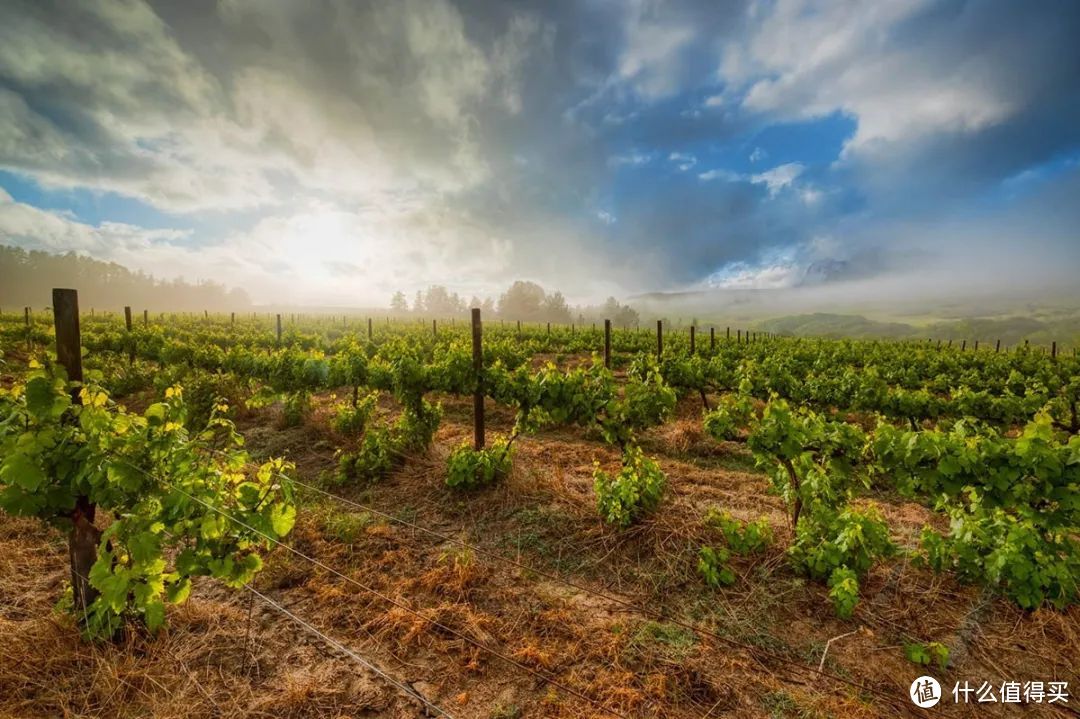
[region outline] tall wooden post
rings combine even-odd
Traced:
[[[367,330],[368,340],[371,341],[373,337],[372,318],[369,317],[367,320]]]
[[[437,338],[437,323],[436,319],[432,319],[432,330],[433,338]]]
[[[696,327],[692,324],[690,327],[690,353],[691,355],[695,354],[696,346],[695,333]]]
[[[125,324],[127,335],[129,365],[133,365],[135,357],[135,350],[134,341],[132,335],[132,314],[130,305],[124,307]]]
[[[144,328],[149,326],[148,325],[148,310],[144,308],[143,314],[143,318]]]
[[[710,350],[715,350],[715,327],[710,327]]]
[[[77,615],[86,618],[89,607],[97,597],[97,590],[89,584],[89,572],[97,559],[97,553],[101,538],[101,532],[94,524],[96,506],[85,496],[78,496],[69,516],[73,525],[68,538],[73,599]],[[82,383],[83,378],[77,290],[70,289],[52,289],[52,299],[57,345],[57,362],[66,369],[69,381]],[[72,390],[73,402],[79,403],[78,390]]]
[[[279,312],[276,316],[276,332],[277,342],[280,346],[282,339],[282,324],[281,315]]]
[[[742,339],[742,330],[738,328],[737,333],[737,343],[741,345]]]
[[[730,335],[731,335],[730,331],[730,327],[728,326],[726,329],[726,339],[729,340],[730,340]]]
[[[604,331],[605,335],[604,340],[604,362],[605,368],[610,369],[611,367],[611,319],[604,319]]]
[[[966,350],[966,339],[962,341],[961,349],[961,353],[962,352]]]
[[[1051,351],[1051,355],[1052,359],[1056,359],[1057,355],[1057,345],[1056,341],[1052,341]]]
[[[663,350],[663,331],[662,320],[658,319],[657,322],[657,355],[658,359],[662,358]]]
[[[480,308],[472,308],[471,313],[472,331],[473,367],[475,374],[474,403],[474,449],[478,451],[485,447],[484,400],[483,371],[482,338],[481,312]]]
[[[235,311],[234,311],[230,313],[230,324],[235,327],[235,322],[236,318],[235,315]]]
[[[1001,345],[1001,341],[999,338],[996,342],[995,350],[996,354],[1000,352]]]

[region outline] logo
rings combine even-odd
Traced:
[[[912,683],[910,689],[910,696],[913,703],[921,708],[929,708],[938,704],[941,698],[941,687],[938,681],[934,678],[930,676],[921,676]]]

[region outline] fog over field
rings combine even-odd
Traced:
[[[513,280],[532,280],[578,304],[596,304],[611,296],[652,313],[755,318],[814,312],[921,318],[1028,312],[1074,296],[1080,258],[1080,74],[1080,6],[1071,2],[721,2],[470,2],[166,3],[96,0],[87,3],[5,2],[0,9],[0,245],[57,253],[74,252],[166,279],[212,282],[243,291],[254,304],[333,307],[387,306],[392,295],[442,285],[466,298],[497,298]]]

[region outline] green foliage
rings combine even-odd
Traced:
[[[739,434],[739,430],[747,426],[753,417],[754,410],[752,397],[741,394],[731,394],[723,397],[717,407],[710,411],[705,412],[703,422],[705,432],[718,441],[727,441],[736,439]]]
[[[1048,531],[1033,519],[1018,517],[1000,508],[971,511],[956,507],[949,510],[952,525],[949,534],[944,537],[929,529],[924,529],[922,542],[929,564],[936,570],[952,569],[963,578],[997,587],[1024,609],[1035,609],[1045,604],[1061,609],[1077,601],[1080,578],[1080,543],[1075,536]]]
[[[907,660],[919,666],[927,666],[934,662],[942,672],[948,667],[950,652],[947,646],[938,642],[916,643],[904,643],[904,655]]]
[[[839,618],[851,618],[859,599],[859,589],[858,576],[854,570],[846,567],[838,567],[830,573],[828,580],[829,596],[833,601],[834,609]]]
[[[312,411],[311,393],[305,390],[300,390],[284,394],[283,400],[281,422],[283,427],[293,427],[300,426],[310,415]]]
[[[344,435],[358,435],[363,432],[377,405],[378,397],[378,392],[369,392],[359,399],[355,405],[343,402],[336,407],[334,416],[331,423],[332,428],[337,432]]]
[[[641,517],[655,510],[662,499],[666,486],[666,478],[655,461],[645,456],[637,445],[628,445],[623,453],[622,466],[618,474],[613,477],[602,471],[597,462],[593,474],[599,513],[606,522],[621,528],[627,527]]]
[[[345,452],[340,455],[337,479],[341,482],[372,482],[383,478],[393,467],[398,458],[398,449],[391,431],[382,425],[367,429],[356,452]]]
[[[752,522],[744,522],[733,517],[728,512],[719,510],[715,507],[709,509],[704,519],[706,526],[720,531],[731,551],[741,555],[751,554],[763,551],[772,543],[773,535],[771,526],[766,518],[762,517]]]
[[[709,546],[702,546],[699,551],[698,571],[708,586],[716,588],[730,585],[735,582],[736,577],[733,571],[727,564],[730,558],[729,550],[722,548],[716,548]]]
[[[419,451],[427,449],[430,445],[441,421],[442,413],[441,405],[429,403],[425,400],[420,400],[415,407],[406,405],[392,429],[393,442],[398,452]]]
[[[236,588],[251,580],[263,565],[258,550],[289,533],[295,518],[291,484],[284,475],[291,467],[278,459],[265,463],[253,475],[245,472],[248,456],[240,450],[242,440],[229,420],[215,409],[204,429],[192,435],[185,426],[186,409],[180,387],[167,389],[164,401],[152,404],[139,416],[115,405],[91,376],[83,386],[68,384],[61,368],[33,368],[25,382],[0,391],[0,508],[11,514],[35,517],[65,529],[72,526],[77,500],[107,511],[115,518],[102,534],[97,557],[87,580],[100,593],[83,618],[83,631],[91,637],[112,636],[127,619],[138,618],[153,632],[164,624],[166,604],[185,601],[194,576],[213,576]],[[80,403],[72,403],[71,390],[77,391]]]
[[[889,536],[888,529],[879,512],[873,508],[862,509],[846,506],[839,511],[821,508],[810,511],[798,525],[794,542],[789,552],[794,564],[815,579],[827,579],[837,568],[849,568],[860,577],[880,559],[891,556],[896,550]]]
[[[950,531],[944,538],[927,529],[922,540],[930,565],[939,570],[952,569],[965,578],[998,587],[1023,608],[1033,609],[1047,603],[1060,608],[1077,601],[1080,571],[1080,437],[1061,438],[1049,412],[1040,412],[1016,438],[1002,437],[995,429],[973,421],[958,421],[948,430],[903,431],[884,424],[879,426],[870,447],[880,473],[894,478],[902,492],[930,499],[950,517]]]
[[[499,437],[494,440],[490,446],[478,451],[467,441],[456,447],[451,453],[448,460],[447,486],[468,489],[489,485],[509,473],[512,462],[510,447],[507,438]]]

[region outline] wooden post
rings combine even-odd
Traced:
[[[663,350],[663,333],[662,320],[658,319],[657,322],[657,355],[658,359],[662,358]]]
[[[979,348],[979,340],[975,340],[973,349],[977,352]]]
[[[726,339],[729,340],[730,340],[730,329],[729,325],[726,329]]]
[[[546,326],[546,331],[547,335],[550,335],[551,331],[551,323],[547,321]]]
[[[28,306],[24,308],[24,314],[26,334],[26,341],[28,354],[32,353],[32,343],[31,320],[31,308]]]
[[[696,346],[695,333],[696,327],[692,324],[690,327],[690,353],[691,355],[695,354]]]
[[[737,329],[737,343],[741,343],[742,341],[742,333],[741,329]]]
[[[517,336],[520,340],[521,336],[521,321],[517,320],[516,326]]]
[[[961,349],[961,353],[962,352],[966,350],[966,339],[962,341]]]
[[[432,328],[433,338],[437,338],[437,323],[436,319],[432,319]]]
[[[610,369],[611,367],[611,319],[604,319],[604,362],[605,368]]]
[[[371,341],[373,337],[372,318],[369,317],[367,320],[367,333],[369,341]]]
[[[89,607],[97,597],[97,591],[89,582],[90,570],[97,560],[97,554],[102,532],[94,525],[96,506],[85,496],[78,496],[69,515],[73,525],[68,538],[72,588],[74,605],[78,616],[86,617]],[[52,299],[57,345],[57,362],[66,369],[69,381],[82,383],[83,378],[77,290],[70,289],[52,289]],[[78,389],[72,389],[72,398],[75,403],[79,402]]]
[[[482,343],[482,335],[481,312],[480,308],[471,308],[472,330],[473,367],[476,377],[474,392],[474,450],[479,451],[485,448],[483,366]]]
[[[124,307],[125,324],[127,335],[129,365],[134,365],[135,351],[134,342],[132,336],[132,314],[130,305]]]
[[[1052,359],[1056,359],[1057,355],[1057,345],[1056,341],[1052,341],[1051,351],[1051,355]]]
[[[235,326],[235,312],[231,312],[230,315],[230,322],[232,326]]]
[[[710,351],[715,350],[715,327],[710,327]]]
[[[276,330],[277,342],[280,346],[282,339],[282,326],[281,315],[279,312],[276,316]]]
[[[995,350],[996,354],[1000,352],[1001,345],[1001,341],[999,338],[996,342]]]
[[[143,315],[144,327],[148,327],[148,310],[144,308]]]

